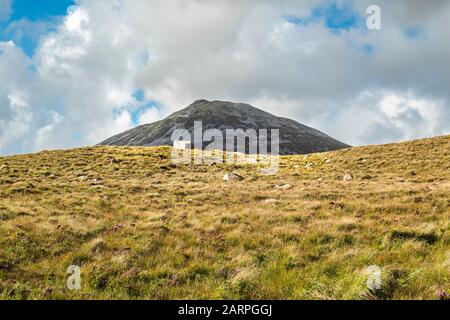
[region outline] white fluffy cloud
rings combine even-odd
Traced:
[[[320,16],[306,23],[296,23],[286,17],[304,18],[312,15],[312,8],[328,5],[329,1],[310,0],[301,2],[292,0],[277,1],[179,0],[78,0],[55,32],[48,33],[41,40],[34,57],[29,60],[14,43],[0,43],[0,154],[94,144],[111,135],[136,125],[157,120],[197,99],[220,99],[251,103],[277,115],[286,116],[316,127],[350,144],[380,143],[449,133],[450,113],[450,2],[438,0],[428,3],[421,1],[381,1],[383,30],[370,32],[364,28],[358,27],[336,31],[329,28]],[[357,1],[355,10],[362,18],[370,1]],[[144,97],[136,97],[136,91],[142,91]],[[338,8],[346,1],[340,0],[336,2]]]

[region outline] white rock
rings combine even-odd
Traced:
[[[293,187],[289,184],[284,184],[286,185],[276,185],[275,187],[276,189],[287,190],[292,188]]]
[[[260,169],[260,173],[263,175],[269,176],[272,175],[276,175],[278,172],[278,167],[275,167],[271,168],[264,168]]]
[[[264,203],[275,204],[273,203],[278,203],[279,201],[275,199],[268,199],[264,200]]]
[[[233,179],[233,174],[230,173],[226,173],[223,178],[224,181],[229,181]]]
[[[237,174],[233,173],[226,173],[223,178],[224,182],[225,181],[242,180],[243,178],[243,177]]]
[[[324,162],[327,164],[331,163],[333,161],[330,159],[328,159]]]
[[[352,175],[348,173],[344,175],[343,180],[344,181],[349,182],[347,181],[352,181],[353,179]]]
[[[313,163],[309,163],[304,167],[307,169],[312,169],[314,165]]]

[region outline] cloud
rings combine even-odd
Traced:
[[[370,32],[364,28],[365,11],[371,1],[293,1],[248,0],[244,1],[165,0],[137,1],[79,0],[56,29],[41,37],[35,55],[29,60],[19,48],[3,43],[0,47],[0,79],[4,84],[0,89],[0,153],[25,152],[48,148],[59,148],[93,144],[135,125],[157,120],[197,99],[228,100],[250,103],[276,114],[289,117],[322,130],[344,141],[355,145],[388,142],[448,133],[450,120],[450,60],[450,4],[446,1],[379,1],[382,9],[382,30]],[[20,117],[7,96],[21,96],[28,103]],[[420,31],[418,37],[411,37],[411,30]],[[309,18],[308,23],[298,23],[302,19]]]
[[[8,20],[9,20],[10,16],[12,13],[12,0],[0,0],[0,23],[4,22]]]
[[[33,114],[30,108],[28,90],[23,87],[29,85],[33,82],[33,78],[27,68],[30,62],[26,56],[11,42],[0,42],[0,83],[3,83],[0,87],[0,150],[5,152],[12,151],[16,149],[13,145],[23,145],[31,131],[31,124],[33,120]]]
[[[55,26],[57,26],[61,19],[57,18],[52,18],[48,20],[37,20],[35,21],[24,18],[12,21],[0,32],[0,37],[12,41],[18,46],[30,57],[32,57],[39,42],[41,36],[45,35],[54,30]]]

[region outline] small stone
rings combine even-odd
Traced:
[[[348,182],[353,180],[353,178],[351,174],[348,173],[344,175],[343,180],[343,181]]]
[[[273,204],[278,203],[279,201],[275,199],[266,199],[265,198],[264,203]]]
[[[328,159],[324,162],[327,164],[331,163],[333,161],[330,159]]]
[[[278,167],[273,167],[269,168],[264,168],[260,169],[260,171],[261,175],[270,176],[270,175],[274,175],[278,173]]]
[[[309,163],[304,167],[307,169],[312,169],[314,165],[313,163]]]
[[[286,184],[282,185],[276,185],[275,187],[276,189],[287,190],[292,188],[293,187],[289,184]]]
[[[223,178],[224,181],[242,180],[244,179],[243,177],[237,174],[233,173],[226,173]]]

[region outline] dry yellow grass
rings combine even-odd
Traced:
[[[450,291],[450,136],[398,144],[357,148],[335,152],[282,158],[280,172],[274,176],[261,176],[255,166],[205,165],[171,165],[170,148],[95,147],[0,158],[0,298],[7,299],[177,299],[181,298],[204,299],[375,299],[435,299]],[[382,269],[382,289],[375,291],[366,290],[366,268],[376,264]],[[68,265],[80,265],[82,274],[82,290],[72,292],[66,288]],[[221,179],[226,172],[236,172],[245,178],[241,181],[226,182]],[[350,172],[354,180],[345,183],[342,176]],[[276,188],[288,184],[292,187]]]

